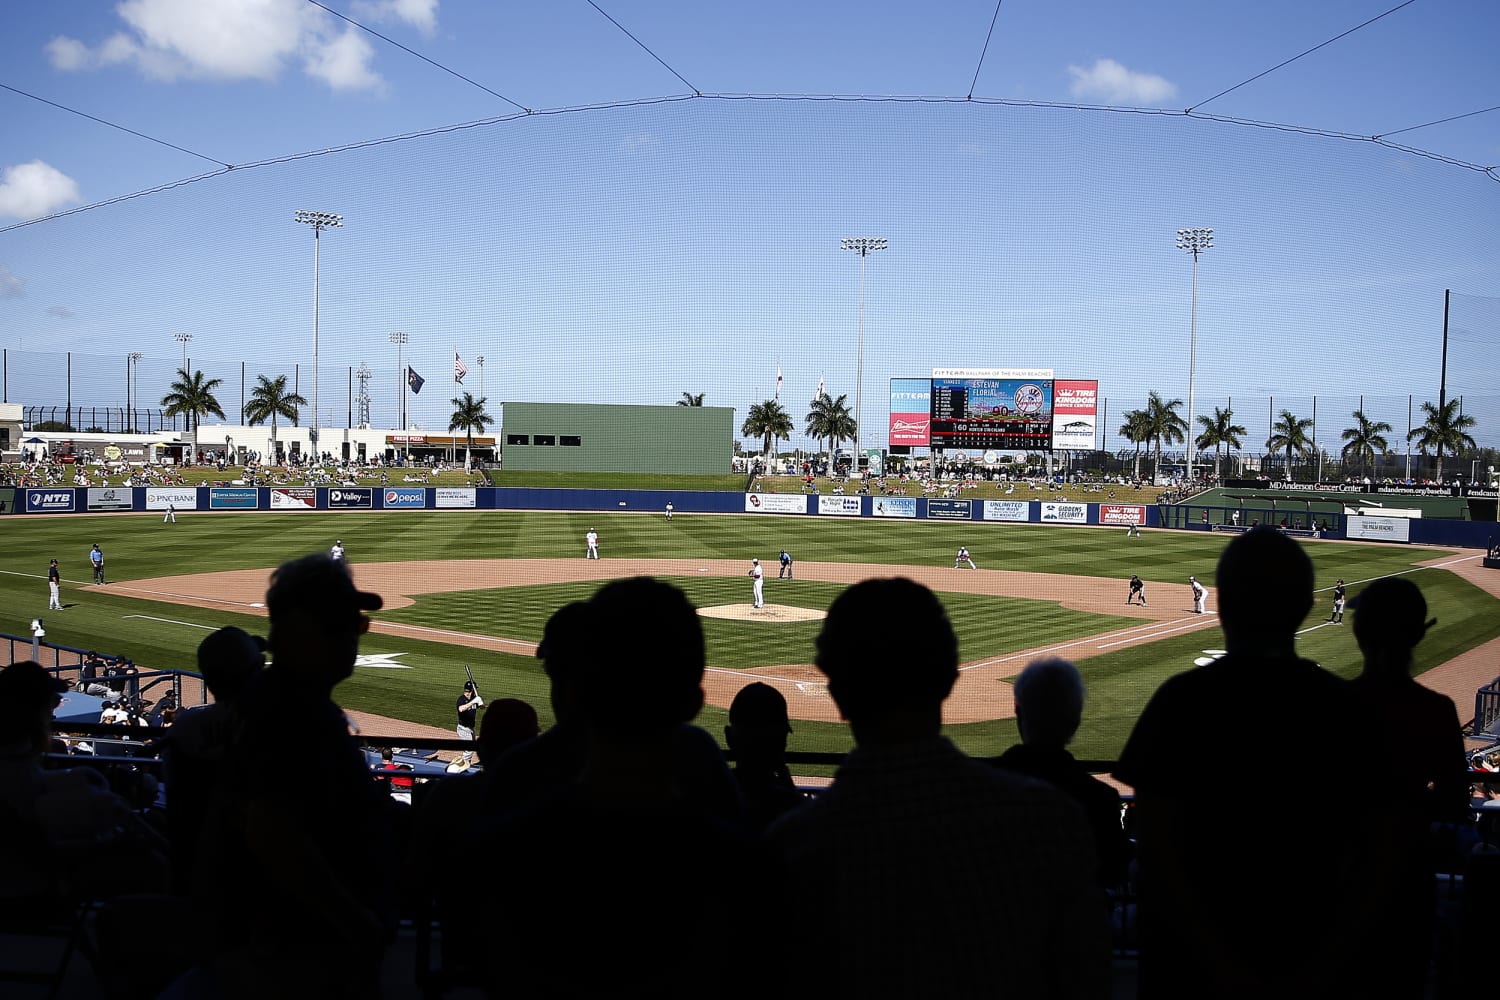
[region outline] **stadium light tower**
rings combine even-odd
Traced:
[[[139,403],[137,387],[139,362],[144,358],[143,352],[132,352],[127,355],[127,407],[129,414],[125,430],[129,433],[135,433],[135,418],[134,409]]]
[[[866,260],[870,252],[888,250],[888,239],[881,237],[843,238],[841,242],[842,249],[857,252],[861,258],[856,391],[856,417],[854,471],[858,472],[861,453],[861,438],[864,427],[862,408],[862,382],[864,339],[864,313]]]
[[[1195,454],[1194,442],[1195,402],[1196,329],[1198,260],[1201,253],[1212,248],[1214,230],[1210,228],[1189,228],[1177,230],[1177,248],[1191,254],[1193,261],[1189,388],[1186,472],[1188,481],[1193,481]]]
[[[313,385],[312,418],[309,433],[314,462],[318,462],[319,450],[318,420],[319,416],[318,375],[319,349],[319,251],[321,231],[327,228],[337,228],[343,226],[343,216],[330,213],[296,209],[294,216],[295,222],[312,226],[314,233],[314,288],[313,333]]]
[[[187,377],[188,358],[187,353],[188,349],[187,345],[192,341],[193,337],[192,333],[181,332],[173,334],[173,338],[182,344],[183,359],[182,368],[185,377]]]

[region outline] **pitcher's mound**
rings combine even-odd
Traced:
[[[800,622],[820,620],[827,616],[823,610],[793,606],[775,605],[768,604],[758,609],[751,605],[733,604],[699,608],[697,614],[707,617],[745,621],[784,622]]]

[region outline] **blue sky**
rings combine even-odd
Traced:
[[[599,3],[662,59],[670,71],[586,2],[502,4],[452,0],[330,0],[326,5],[510,99],[496,98],[301,0],[81,0],[10,6],[0,18],[0,83],[194,151],[192,156],[0,90],[0,228],[218,169],[311,150],[532,111],[583,108],[248,170],[0,234],[0,331],[11,401],[62,404],[61,356],[74,352],[74,403],[121,404],[125,353],[143,352],[140,396],[154,396],[181,356],[173,332],[192,332],[192,364],[226,380],[226,408],[238,406],[239,375],[298,373],[310,394],[312,233],[291,221],[298,207],[344,213],[348,225],[323,237],[321,262],[320,405],[325,423],[345,417],[349,366],[370,365],[375,423],[393,420],[397,362],[388,332],[406,330],[410,361],[431,381],[411,409],[418,424],[445,427],[454,349],[490,398],[665,403],[690,390],[743,412],[772,391],[778,361],[786,377],[783,399],[799,423],[819,377],[853,401],[860,269],[840,237],[886,235],[892,249],[868,259],[863,406],[868,439],[884,440],[886,380],[945,366],[1042,366],[1100,381],[1111,427],[1151,389],[1187,399],[1191,260],[1172,246],[1178,227],[1214,226],[1217,245],[1200,260],[1196,411],[1232,402],[1254,443],[1273,408],[1308,413],[1319,395],[1320,440],[1331,447],[1360,394],[1403,431],[1407,396],[1436,397],[1444,288],[1461,293],[1448,379],[1482,417],[1481,440],[1500,440],[1496,350],[1500,335],[1500,182],[1496,175],[1371,143],[1173,115],[1127,114],[996,101],[1172,109],[1371,137],[1500,104],[1500,5],[1420,0],[1221,98],[1208,98],[1397,5],[1381,3],[1004,2],[975,83],[994,3]],[[1500,164],[1500,110],[1397,135],[1391,140],[1480,167]],[[966,97],[975,103],[724,99],[737,94]],[[605,104],[692,94],[707,98],[603,108]]]

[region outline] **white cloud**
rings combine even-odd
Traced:
[[[47,308],[45,312],[47,315],[61,319],[69,319],[76,315],[72,310],[65,306],[59,305],[55,305]]]
[[[0,263],[0,298],[20,298],[25,296],[25,280],[11,271],[4,265]]]
[[[417,28],[424,34],[430,35],[435,29],[438,0],[355,0],[351,8],[351,16],[362,22],[402,22]]]
[[[0,175],[0,217],[6,216],[27,219],[40,217],[67,205],[79,203],[82,199],[75,181],[43,161],[35,161],[6,167]]]
[[[129,64],[148,77],[169,81],[181,78],[275,80],[286,66],[299,64],[310,75],[337,89],[374,89],[383,83],[372,67],[374,50],[357,32],[305,0],[123,0],[114,9],[126,26],[92,49],[79,40],[60,36],[47,43],[46,51],[55,69],[74,70]],[[382,0],[382,8],[389,5],[392,17],[418,25],[435,24],[435,0]]]
[[[1071,90],[1073,97],[1111,104],[1123,104],[1139,106],[1155,106],[1176,95],[1177,87],[1161,76],[1133,71],[1112,59],[1099,59],[1090,67],[1069,66],[1068,70],[1073,79]]]

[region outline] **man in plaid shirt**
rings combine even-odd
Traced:
[[[944,609],[930,590],[907,579],[886,579],[861,582],[845,591],[831,606],[817,641],[817,663],[857,742],[825,794],[773,824],[767,838],[786,860],[791,898],[788,907],[824,935],[793,980],[808,985],[807,996],[1107,997],[1110,956],[1105,899],[1094,883],[1095,852],[1082,810],[1054,788],[971,760],[940,734],[942,705],[958,677],[958,643]],[[910,626],[883,636],[879,655],[869,655],[868,637],[896,619]]]

